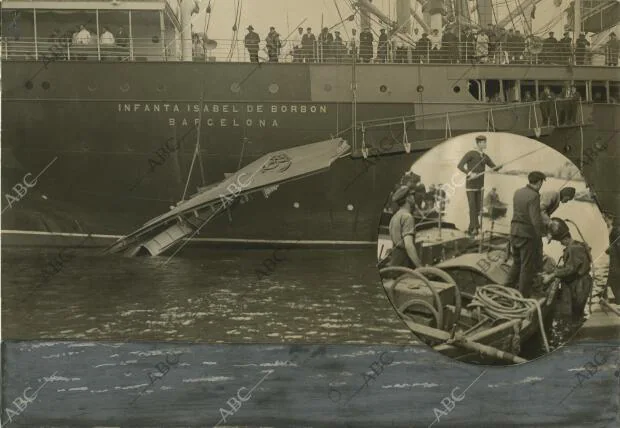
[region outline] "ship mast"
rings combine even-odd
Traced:
[[[574,0],[574,5],[573,9],[574,13],[573,24],[573,40],[576,41],[578,37],[581,32],[581,0]]]

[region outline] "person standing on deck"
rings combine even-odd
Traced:
[[[513,216],[510,229],[513,264],[509,272],[507,284],[519,290],[524,298],[530,298],[536,273],[542,269],[542,238],[545,228],[542,218],[540,206],[540,196],[539,191],[546,177],[542,172],[534,171],[527,176],[529,184],[515,192],[513,199]]]
[[[402,186],[394,192],[391,200],[399,206],[398,211],[392,216],[389,226],[389,232],[391,240],[393,244],[390,263],[391,266],[400,266],[414,269],[423,265],[418,255],[415,245],[415,223],[412,211],[415,206],[415,201],[414,190],[408,186]]]
[[[558,241],[565,247],[561,260],[563,264],[550,273],[541,275],[543,284],[547,284],[557,277],[561,282],[557,310],[562,321],[568,320],[572,323],[580,321],[584,314],[584,310],[594,281],[590,275],[590,269],[592,258],[589,247],[584,243],[572,239],[568,226],[564,221],[558,218],[553,218],[551,225],[553,239]]]
[[[466,175],[466,191],[469,209],[469,226],[467,232],[472,236],[477,235],[480,227],[479,222],[479,217],[482,209],[484,178],[484,174],[487,165],[497,171],[502,168],[496,166],[494,162],[484,152],[487,146],[487,141],[485,135],[476,136],[476,150],[471,150],[465,154],[457,166],[458,169]]]
[[[275,27],[272,26],[265,40],[269,59],[269,62],[278,62],[279,54],[280,49],[282,46],[279,33],[276,32]]]
[[[250,61],[254,63],[259,63],[258,55],[260,38],[258,34],[254,32],[254,29],[252,25],[247,27],[248,32],[244,39],[244,44],[249,53],[250,57]]]
[[[301,43],[302,43],[303,54],[304,62],[308,63],[310,62],[314,62],[315,58],[315,48],[316,38],[312,31],[311,27],[307,27],[307,32],[302,37]]]
[[[293,62],[303,62],[303,51],[301,42],[303,35],[303,28],[299,26],[298,30],[298,34],[292,36],[291,43],[291,51],[290,53],[293,59]]]
[[[541,102],[540,106],[542,118],[542,126],[549,126],[552,112],[552,110],[555,114],[555,109],[552,108],[553,106],[554,97],[551,91],[549,86],[545,86],[543,92],[540,97]]]
[[[559,191],[555,190],[545,191],[540,194],[540,202],[541,214],[544,225],[548,228],[551,222],[551,216],[559,207],[561,203],[566,203],[574,199],[576,191],[574,187],[565,187]]]
[[[388,53],[388,37],[385,29],[381,29],[380,32],[381,33],[378,40],[377,53],[377,58],[380,63],[384,63],[387,61]]]
[[[605,46],[605,54],[606,60],[605,62],[607,66],[618,66],[618,58],[620,51],[620,43],[617,39],[616,35],[613,31],[609,36],[610,37],[608,41]]]
[[[361,31],[359,38],[360,42],[360,57],[364,63],[370,63],[374,55],[374,49],[373,47],[374,37],[368,26]]]
[[[577,65],[584,65],[587,49],[590,45],[590,42],[586,38],[585,34],[581,33],[576,41],[575,46],[575,56]]]

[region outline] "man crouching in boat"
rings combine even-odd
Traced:
[[[408,186],[402,186],[392,195],[392,201],[398,205],[399,209],[391,218],[389,226],[389,233],[393,245],[390,264],[392,266],[399,266],[413,269],[423,266],[415,248],[415,223],[412,211],[415,206],[415,191]]]
[[[592,288],[593,282],[590,272],[590,267],[592,259],[589,247],[584,243],[572,239],[568,226],[564,221],[558,218],[552,218],[550,226],[552,239],[559,241],[565,248],[561,259],[563,264],[555,269],[552,273],[542,275],[543,284],[547,284],[557,277],[560,281],[560,287],[558,303],[556,312],[563,322],[570,320],[570,323],[579,323],[584,313],[584,309]]]

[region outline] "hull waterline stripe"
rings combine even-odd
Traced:
[[[275,240],[253,239],[231,238],[195,238],[190,240],[192,242],[234,243],[267,244],[289,244],[312,245],[376,245],[376,241],[353,241],[331,240]],[[85,237],[88,234],[80,233],[72,233],[32,231],[8,230],[0,230],[0,234],[15,235],[28,235],[51,236]],[[115,239],[119,239],[123,237],[122,235],[91,234],[92,237]]]

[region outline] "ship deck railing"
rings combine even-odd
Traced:
[[[373,43],[372,48],[361,46],[357,43],[345,42],[341,45],[317,43],[311,48],[295,48],[296,40],[283,41],[280,49],[270,51],[263,40],[260,44],[258,55],[261,62],[353,63],[354,56],[357,63],[389,64],[465,64],[494,65],[552,65],[603,66],[618,63],[618,52],[603,46],[594,50],[575,50],[572,46],[568,50],[558,46],[550,51],[539,44],[509,43],[498,43],[495,48],[468,42],[457,42],[429,49],[395,43],[379,46],[378,42]],[[157,38],[127,38],[113,45],[103,45],[94,33],[91,37],[91,44],[75,44],[65,39],[46,39],[3,37],[1,45],[3,59],[36,61],[57,60],[123,61],[182,61],[182,55],[177,48],[181,43],[175,40],[163,42]],[[198,40],[193,47],[192,58],[193,62],[250,62],[250,56],[242,40],[235,41],[226,39]]]

